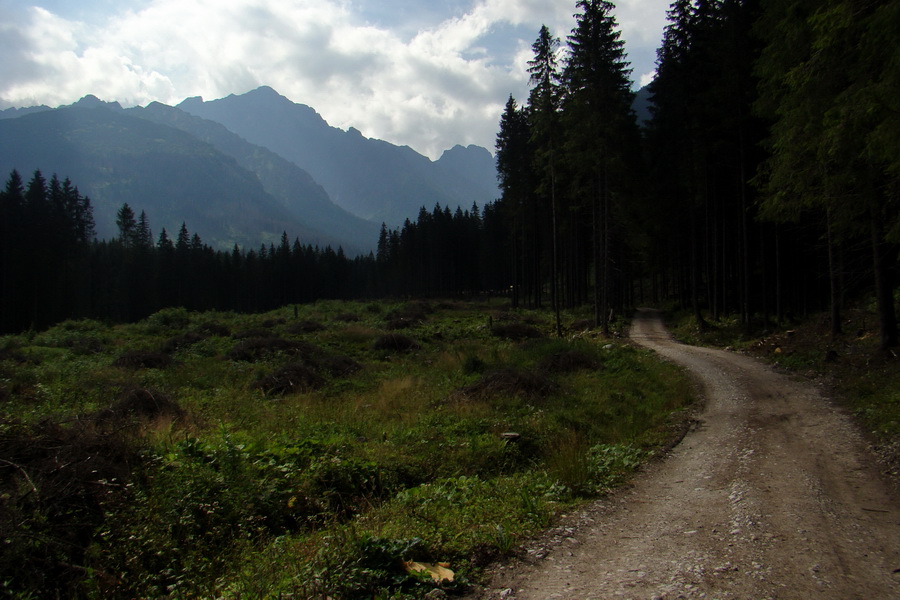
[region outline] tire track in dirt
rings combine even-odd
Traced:
[[[790,379],[751,358],[726,351],[681,345],[668,336],[657,311],[639,310],[633,322],[631,339],[689,370],[702,387],[706,403],[698,425],[665,459],[649,466],[629,487],[573,516],[555,531],[555,543],[526,547],[527,559],[497,569],[490,585],[476,597],[511,600],[604,600],[612,598],[669,600],[679,598],[748,599],[900,599],[900,505],[896,489],[881,477],[876,461],[850,421],[811,385]]]

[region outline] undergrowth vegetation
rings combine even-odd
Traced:
[[[550,337],[554,328],[549,313],[512,310],[499,303],[378,303],[322,302],[258,315],[195,313],[169,308],[137,324],[109,326],[93,321],[68,321],[42,332],[0,338],[0,586],[13,597],[132,598],[416,598],[435,588],[460,589],[489,562],[514,550],[523,538],[549,526],[557,512],[614,487],[672,436],[673,416],[691,401],[691,388],[677,369],[622,341],[585,332],[583,323],[565,339]]]

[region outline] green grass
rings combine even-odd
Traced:
[[[673,420],[692,400],[690,385],[677,369],[628,344],[580,332],[562,340],[549,337],[554,327],[551,313],[509,309],[500,302],[390,303],[327,301],[263,314],[195,313],[170,308],[134,325],[109,326],[89,321],[66,322],[44,332],[0,339],[0,396],[4,400],[0,431],[0,536],[7,541],[0,551],[0,584],[22,596],[54,590],[69,598],[192,597],[416,598],[439,584],[403,569],[403,560],[450,563],[458,578],[447,590],[460,589],[487,565],[551,523],[555,513],[617,486],[672,435]],[[260,385],[298,362],[315,374],[314,385],[271,394]],[[547,336],[518,342],[492,335],[491,323],[524,322]],[[418,348],[407,352],[376,347],[376,340],[392,331],[414,339]],[[120,359],[137,351],[172,358],[165,368],[144,368]],[[584,317],[569,313],[566,323]]]

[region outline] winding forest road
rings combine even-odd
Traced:
[[[633,486],[596,503],[557,529],[550,549],[532,547],[524,561],[498,569],[490,585],[477,597],[513,600],[604,600],[613,598],[671,600],[679,598],[739,599],[835,599],[900,600],[900,505],[895,487],[882,479],[872,454],[847,418],[810,385],[793,380],[751,358],[725,351],[681,345],[668,335],[656,311],[639,310],[632,325],[632,340],[689,369],[701,384],[706,402],[698,424],[665,460],[657,461],[636,477]]]

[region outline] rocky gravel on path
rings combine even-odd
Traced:
[[[746,356],[720,350],[681,345],[670,338],[656,311],[640,310],[633,323],[631,339],[689,370],[701,385],[706,404],[697,423],[666,459],[649,465],[629,487],[560,520],[559,526],[523,547],[523,559],[497,567],[488,586],[474,593],[469,599],[544,600],[673,599],[900,599],[900,496],[892,483],[882,476],[876,460],[849,418],[808,383],[798,382]]]

